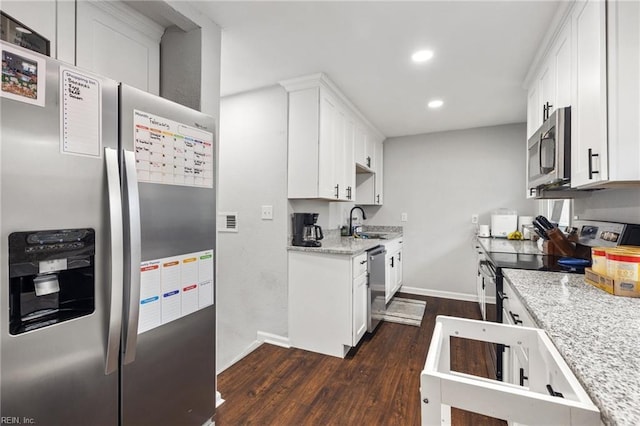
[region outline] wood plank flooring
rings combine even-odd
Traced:
[[[217,426],[238,425],[420,425],[420,410],[419,377],[425,361],[437,314],[480,319],[478,303],[409,295],[403,297],[427,300],[427,308],[420,327],[382,322],[373,336],[365,336],[359,345],[344,360],[297,349],[287,349],[267,344],[263,345],[218,376],[218,388],[226,402],[216,411],[215,422]],[[487,359],[487,346],[483,343],[455,338],[452,342],[452,369],[489,378]],[[506,425],[505,422],[460,410],[452,409],[452,425]]]

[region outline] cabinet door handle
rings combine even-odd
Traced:
[[[363,261],[358,262],[362,265],[367,263],[367,260],[365,260]]]
[[[398,255],[398,262],[401,262],[401,252],[399,252]]]
[[[524,323],[520,320],[519,319],[519,315],[517,314],[515,314],[511,311],[509,311],[509,313],[515,325]]]
[[[509,298],[508,297],[508,296],[502,292],[498,291],[498,296],[502,301]]]
[[[352,198],[352,187],[350,186],[348,187],[347,188],[347,199],[351,200]]]
[[[393,269],[394,265],[394,257],[391,257],[391,266]]]
[[[528,380],[528,377],[524,375],[524,369],[522,368],[520,368],[520,381],[519,379],[520,386],[524,386],[524,380]]]
[[[593,157],[599,157],[599,154],[595,153],[595,155],[592,151],[592,148],[588,148],[588,166],[589,180],[593,179],[593,175],[595,174],[599,174],[599,171],[594,171],[593,168]]]
[[[549,118],[551,109],[553,108],[553,105],[548,102],[547,101],[543,108],[543,122],[547,120]]]
[[[339,184],[338,184],[334,187],[335,189],[335,198],[338,199],[339,197]]]
[[[563,394],[554,390],[550,384],[547,384],[546,386],[548,393],[552,396],[557,397],[564,398]]]
[[[371,157],[369,156],[368,155],[366,159],[367,167],[369,167],[370,169],[371,165]]]
[[[380,204],[380,196],[378,193],[377,198],[377,204]]]

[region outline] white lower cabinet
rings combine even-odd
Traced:
[[[362,253],[355,256],[296,251],[290,251],[288,256],[289,262],[288,274],[289,286],[289,337],[291,346],[302,349],[343,358],[352,346],[356,346],[367,330],[367,253]]]
[[[355,278],[353,282],[353,345],[355,346],[365,334],[367,330],[367,303],[368,281],[368,277],[366,273],[359,277]]]
[[[391,299],[400,288],[403,281],[403,270],[402,247],[403,242],[401,238],[397,238],[384,243],[387,252],[385,256],[386,265],[385,268],[385,303],[389,303]]]

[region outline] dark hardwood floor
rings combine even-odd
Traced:
[[[420,373],[423,368],[437,314],[480,319],[478,303],[409,295],[401,296],[427,300],[427,308],[420,327],[383,322],[372,336],[365,336],[359,345],[344,360],[297,349],[287,349],[267,344],[263,345],[218,376],[218,388],[226,402],[217,410],[215,421],[217,426],[253,424],[264,425],[420,425]],[[456,339],[452,340],[452,369],[489,378],[486,344],[469,340]],[[452,425],[506,425],[505,422],[460,410],[452,409]]]

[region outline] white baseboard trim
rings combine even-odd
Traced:
[[[217,369],[217,374],[221,373],[248,355],[260,346],[263,343],[257,340],[251,343],[246,349],[226,365]]]
[[[290,342],[288,337],[281,336],[266,332],[258,331],[257,336],[258,341],[262,343],[267,343],[285,348],[290,348]]]
[[[218,375],[248,355],[255,350],[264,343],[267,343],[286,348],[291,348],[289,338],[265,332],[259,331],[257,333],[257,339],[250,344],[244,351],[237,356],[230,362],[226,365],[222,367],[217,370]]]
[[[471,294],[462,293],[428,289],[413,287],[407,287],[403,285],[399,291],[405,293],[426,296],[458,300],[465,301],[478,302],[478,298],[477,295]]]
[[[225,402],[225,401],[222,397],[220,392],[218,391],[216,391],[216,408],[217,408]]]

